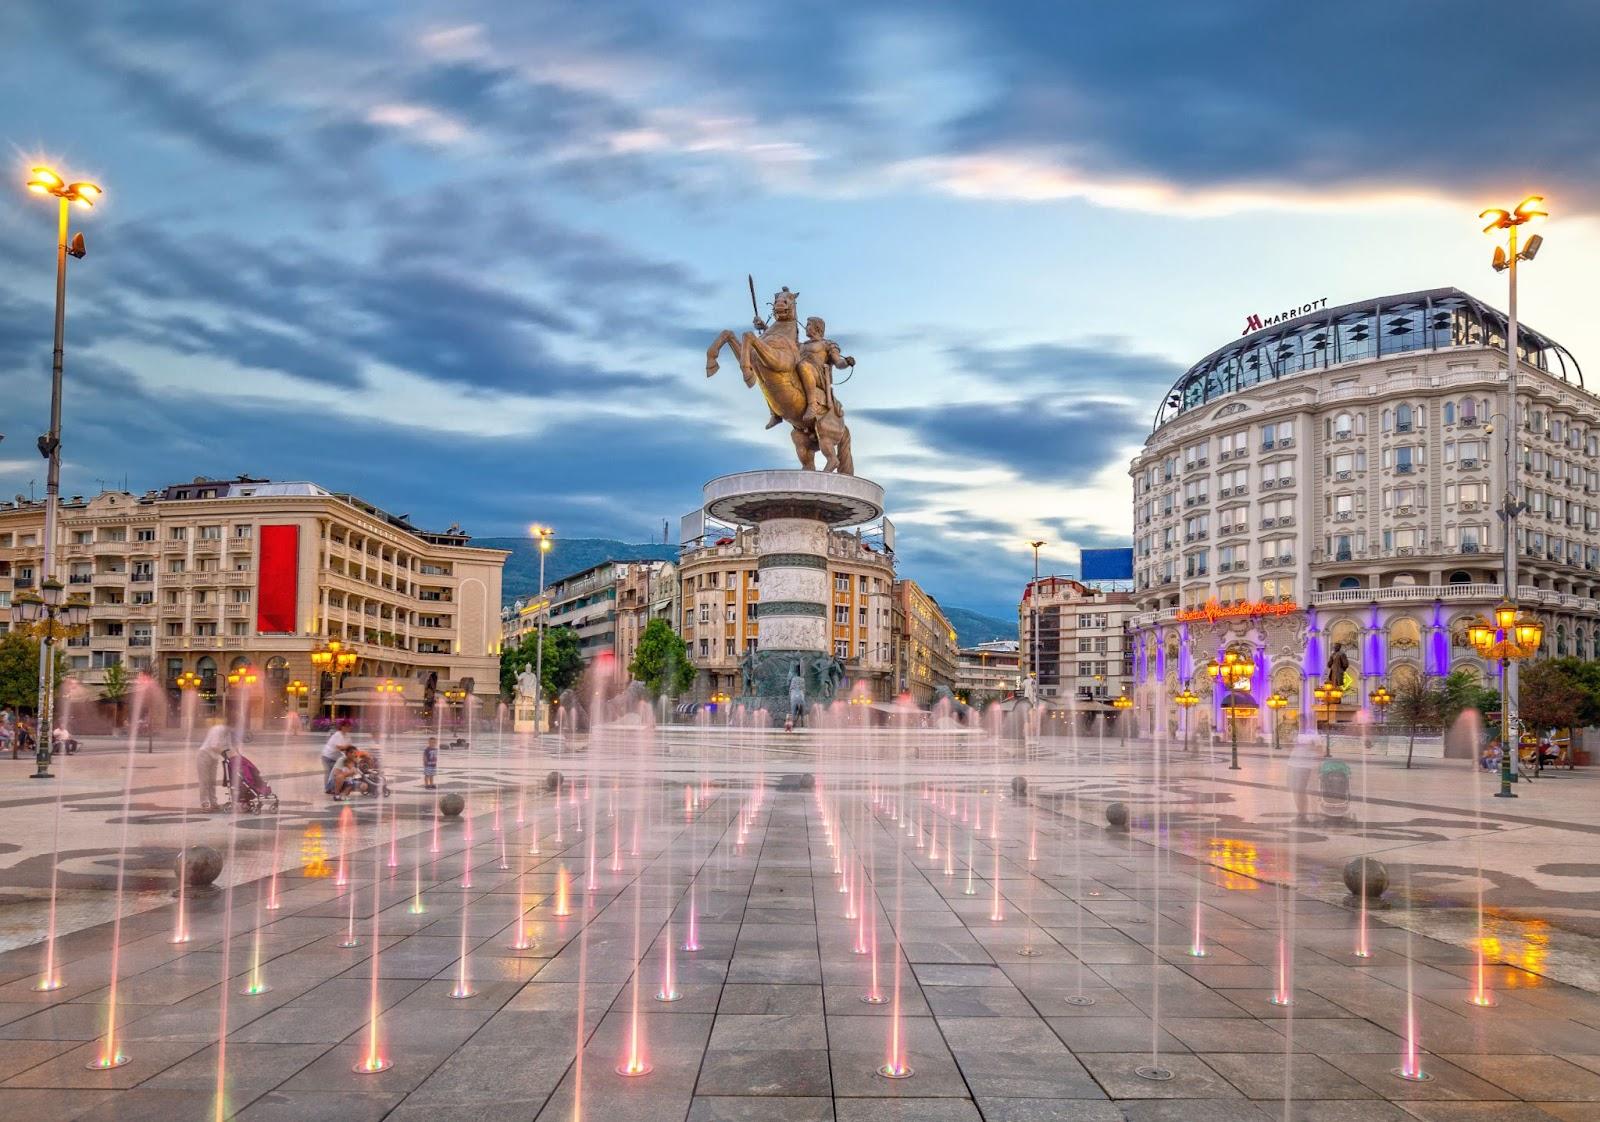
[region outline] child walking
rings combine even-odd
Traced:
[[[436,785],[435,781],[438,759],[438,744],[437,737],[429,736],[423,751],[423,773],[425,789],[435,789]]]

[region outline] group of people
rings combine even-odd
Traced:
[[[17,759],[21,755],[34,753],[37,748],[37,727],[34,718],[17,714],[10,706],[0,707],[0,753],[9,750],[13,759]],[[52,754],[60,753],[71,754],[78,750],[79,743],[66,728],[59,726],[53,729],[51,739]]]
[[[324,791],[336,802],[341,802],[353,795],[373,794],[382,782],[376,757],[355,744],[350,732],[350,721],[339,721],[323,745],[320,757],[325,773]],[[437,737],[429,736],[422,751],[424,789],[435,788],[439,747]]]

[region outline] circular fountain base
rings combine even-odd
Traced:
[[[1411,1082],[1423,1082],[1432,1081],[1433,1077],[1424,1071],[1419,1070],[1412,1073],[1408,1073],[1402,1068],[1391,1069],[1391,1074],[1401,1079]]]
[[[625,1063],[618,1065],[615,1070],[620,1075],[626,1077],[636,1077],[649,1074],[653,1069],[649,1063],[641,1060],[633,1064]]]
[[[890,1079],[903,1079],[911,1077],[914,1073],[913,1069],[908,1065],[897,1065],[886,1064],[874,1069],[879,1076]]]
[[[1065,1003],[1070,1005],[1082,1007],[1095,1005],[1095,999],[1085,995],[1072,995],[1064,998]]]
[[[1174,1074],[1170,1069],[1152,1065],[1144,1065],[1135,1069],[1135,1074],[1140,1078],[1150,1081],[1167,1081],[1173,1079]]]
[[[352,1071],[357,1074],[377,1074],[390,1069],[394,1066],[393,1061],[385,1058],[370,1060],[363,1060],[352,1066]]]

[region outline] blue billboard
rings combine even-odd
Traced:
[[[1084,582],[1133,580],[1133,549],[1129,548],[1081,549],[1081,578]]]

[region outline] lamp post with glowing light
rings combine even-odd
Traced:
[[[233,690],[237,688],[247,688],[255,686],[259,680],[258,672],[249,663],[232,669],[225,678],[229,688],[228,698],[231,699]],[[249,723],[249,694],[242,694],[241,699],[240,729],[248,728]],[[224,709],[225,714],[228,707],[225,700]]]
[[[1507,244],[1495,246],[1491,264],[1494,271],[1507,273],[1508,292],[1506,344],[1507,362],[1506,411],[1505,491],[1499,513],[1504,526],[1503,595],[1506,602],[1514,604],[1517,594],[1516,523],[1526,504],[1517,498],[1519,469],[1521,460],[1518,435],[1521,425],[1518,409],[1517,388],[1519,372],[1518,262],[1533,260],[1542,245],[1543,236],[1533,235],[1519,246],[1519,227],[1544,220],[1549,213],[1544,209],[1542,196],[1529,195],[1512,209],[1488,208],[1478,215],[1487,222],[1482,231],[1494,238],[1504,232]],[[1517,692],[1516,657],[1502,661],[1502,709],[1508,713]],[[1505,797],[1513,797],[1507,787],[1501,794]]]
[[[1325,745],[1325,758],[1331,757],[1331,735],[1333,720],[1344,693],[1341,687],[1330,682],[1322,682],[1313,689],[1312,693],[1316,702],[1324,711]]]
[[[1394,697],[1387,687],[1381,684],[1369,693],[1368,700],[1378,713],[1380,726],[1386,726],[1386,715],[1388,707],[1392,704]]]
[[[530,530],[538,542],[539,560],[539,588],[538,593],[540,604],[537,626],[535,705],[535,719],[536,731],[541,734],[545,729],[542,668],[543,646],[546,619],[549,605],[545,601],[545,560],[553,545],[553,528],[535,525]]]
[[[1224,707],[1229,719],[1231,746],[1231,756],[1229,770],[1240,770],[1237,748],[1237,729],[1235,695],[1237,689],[1248,683],[1255,673],[1255,665],[1249,657],[1234,651],[1225,651],[1221,659],[1211,659],[1205,669],[1215,684],[1227,691],[1228,704]]]
[[[355,667],[359,656],[337,639],[329,639],[323,646],[311,651],[310,658],[313,668],[318,671],[319,696],[321,700],[319,707],[326,706],[332,716],[333,704],[326,697],[330,675],[335,693],[341,687],[343,678]]]
[[[308,684],[298,679],[294,679],[284,685],[284,690],[286,697],[293,706],[297,720],[305,699],[309,692]]]
[[[14,624],[40,640],[42,673],[35,731],[36,772],[30,778],[41,779],[55,778],[49,770],[53,746],[53,712],[55,677],[55,641],[73,634],[87,624],[90,610],[87,598],[65,596],[65,585],[48,574],[41,582],[40,593],[22,592],[15,595],[11,607],[11,617]]]
[[[1180,706],[1183,717],[1184,747],[1186,753],[1192,751],[1190,735],[1190,709],[1199,702],[1200,698],[1186,684],[1174,698],[1174,702]]]
[[[1288,706],[1289,700],[1280,692],[1274,692],[1266,698],[1265,703],[1272,712],[1273,736],[1273,748],[1275,752],[1281,750],[1280,731],[1280,721],[1279,717],[1281,710]]]
[[[1521,610],[1508,599],[1497,606],[1491,618],[1474,620],[1467,629],[1468,642],[1482,658],[1499,662],[1501,687],[1501,749],[1500,772],[1501,788],[1495,797],[1510,798],[1517,797],[1510,787],[1516,780],[1513,763],[1519,745],[1513,742],[1513,724],[1511,712],[1511,677],[1508,670],[1517,662],[1535,655],[1543,642],[1544,624],[1535,614]]]
[[[1119,714],[1120,743],[1125,746],[1127,738],[1127,712],[1133,708],[1134,702],[1126,693],[1122,693],[1112,700],[1112,704]]]
[[[69,240],[69,207],[74,203],[88,210],[102,195],[101,187],[87,181],[68,182],[48,166],[34,166],[25,185],[30,192],[58,199],[58,224],[50,418],[49,430],[38,438],[37,447],[47,464],[41,579],[54,579],[56,538],[60,481],[61,422],[67,257],[84,258],[86,251],[81,233]],[[36,716],[46,761],[53,723],[55,673],[52,643],[41,643]],[[41,766],[35,778],[48,778],[47,767]]]

